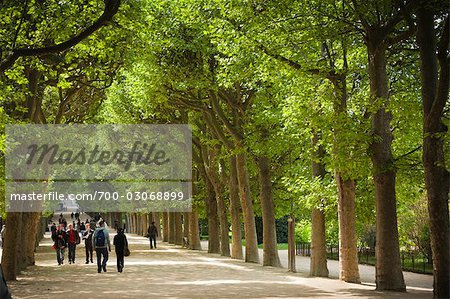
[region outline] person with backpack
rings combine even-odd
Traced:
[[[124,254],[125,248],[129,246],[128,245],[127,239],[122,228],[119,227],[117,231],[117,235],[115,237],[114,235],[113,244],[115,247],[116,256],[117,260],[117,268],[118,272],[122,272],[124,267]]]
[[[150,248],[153,249],[153,246],[156,250],[156,237],[158,236],[157,227],[155,226],[155,222],[152,222],[148,229],[148,235],[150,242]],[[153,241],[153,245],[152,243]]]
[[[95,231],[93,237],[93,247],[96,252],[97,260],[97,268],[99,274],[102,270],[106,273],[106,267],[108,259],[109,252],[111,251],[109,233],[105,227],[105,223],[102,219],[99,223],[99,227]],[[102,259],[103,256],[103,261]]]
[[[67,245],[67,237],[66,233],[62,224],[60,224],[57,229],[55,236],[54,249],[55,247],[56,252],[58,265],[60,265],[64,263],[64,251]]]
[[[93,249],[92,238],[94,231],[90,226],[90,223],[87,223],[85,228],[86,228],[83,234],[83,239],[85,240],[86,260],[86,264],[89,264],[89,259],[92,264],[93,262]]]

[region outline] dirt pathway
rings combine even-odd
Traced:
[[[354,298],[358,297],[369,298],[431,298],[433,293],[423,290],[413,290],[405,294],[375,292],[373,286],[368,285],[348,284],[335,279],[308,278],[303,274],[290,274],[284,269],[276,269],[229,259],[203,252],[190,251],[174,246],[161,244],[157,250],[150,250],[147,239],[134,235],[127,234],[132,254],[125,261],[124,273],[117,273],[115,265],[116,261],[113,249],[108,264],[107,273],[97,273],[95,264],[85,264],[84,246],[80,245],[77,249],[76,264],[58,266],[56,260],[49,234],[47,234],[36,252],[36,265],[28,268],[20,275],[19,280],[8,284],[15,298],[75,298],[79,299],[102,298],[229,298],[300,298],[304,297],[325,298]]]

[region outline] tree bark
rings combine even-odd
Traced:
[[[246,153],[239,153],[236,157],[236,165],[240,197],[241,197],[241,205],[243,210],[244,220],[244,229],[246,245],[245,246],[245,261],[248,262],[259,263],[259,254],[257,244],[257,240],[255,218],[253,208],[253,204],[250,191],[250,184],[249,180],[247,167],[246,162]]]
[[[387,109],[389,95],[388,88],[388,81],[386,67],[386,55],[385,34],[380,28],[367,31],[367,43],[369,67],[371,102],[376,105],[381,101],[381,107],[372,116],[373,141],[370,146],[370,154],[374,169],[373,179],[375,187],[376,213],[376,286],[377,290],[406,291],[401,265],[396,208],[396,193],[395,189],[396,175],[393,163],[392,150],[392,144],[393,136],[390,128],[391,114]]]
[[[444,108],[448,99],[450,73],[450,62],[448,57],[449,37],[449,18],[445,20],[444,30],[437,48],[436,33],[434,29],[435,16],[431,6],[423,0],[417,14],[417,40],[420,52],[423,111],[424,118],[423,123],[423,160],[425,172],[425,184],[427,192],[428,209],[430,222],[431,242],[433,262],[433,271],[434,279],[433,286],[435,298],[450,298],[450,240],[448,196],[450,181],[450,177],[445,165],[444,137],[448,129],[443,123]],[[438,73],[438,59],[440,66],[440,73]],[[436,47],[438,51],[436,56]]]
[[[223,192],[223,182],[219,179],[218,168],[216,165],[217,162],[216,157],[218,148],[210,148],[209,152],[209,156],[203,159],[205,167],[206,172],[211,183],[214,189],[215,196],[216,200],[218,218],[220,226],[220,252],[222,256],[230,256],[230,248],[229,243],[227,211]],[[202,151],[206,154],[207,150]]]
[[[329,273],[327,266],[326,250],[325,229],[325,217],[324,212],[316,208],[313,207],[311,216],[312,220],[311,247],[310,272],[310,276],[321,277],[328,277]]]
[[[241,222],[241,214],[239,198],[239,190],[237,177],[236,162],[236,156],[232,155],[229,162],[230,166],[229,186],[230,206],[230,210],[232,230],[232,240],[231,257],[235,259],[243,259],[242,243]]]
[[[190,219],[190,215],[189,217],[190,212],[185,212],[181,215],[183,215],[183,236],[185,239],[189,241],[189,233],[190,227],[189,223]],[[189,247],[188,244],[183,244],[183,246]]]
[[[155,223],[157,230],[158,235],[157,238],[158,240],[162,240],[161,223],[160,215],[163,213],[159,212],[153,212],[153,220]]]
[[[175,212],[174,215],[175,233],[175,244],[177,245],[181,245],[183,244],[182,217],[181,213],[179,212]]]
[[[168,233],[168,243],[171,244],[175,244],[175,217],[174,212],[168,212],[168,222],[169,228]]]
[[[193,212],[189,213],[190,218],[189,223],[190,228],[189,229],[189,249],[194,250],[202,250],[200,240],[199,227],[198,218],[198,214],[197,209],[193,207],[192,211]]]
[[[26,266],[33,265],[35,264],[35,257],[36,241],[38,238],[38,233],[40,225],[41,213],[39,212],[31,212],[27,215],[28,220],[26,223],[27,232],[26,233],[25,245],[25,251],[26,257],[25,255]]]
[[[342,176],[339,172],[336,172],[336,180],[338,187],[338,207],[339,229],[339,266],[340,270],[339,274],[339,278],[344,281],[354,283],[360,283],[360,278],[359,273],[358,262],[357,241],[355,228],[356,226],[355,199],[355,181],[351,179],[344,180]]]
[[[263,229],[263,266],[281,267],[281,263],[279,258],[277,244],[275,216],[272,192],[272,185],[270,171],[270,159],[266,155],[258,158],[259,177],[260,189],[260,197],[262,213]]]
[[[208,253],[220,253],[220,248],[219,227],[219,221],[217,212],[217,208],[216,195],[214,191],[214,188],[205,172],[203,177],[204,177],[206,189],[206,198],[205,198],[207,210],[208,224]]]
[[[346,170],[344,165],[337,165],[335,173],[335,178],[338,189],[339,248],[339,265],[340,267],[339,278],[344,281],[354,283],[360,283],[360,278],[358,264],[357,241],[356,231],[355,190],[355,181],[344,174],[348,174],[348,170]],[[347,91],[346,74],[335,74],[333,71],[333,75],[329,77],[334,86],[334,114],[338,123],[334,129],[334,136],[333,153],[340,159],[343,157],[350,159],[346,145],[342,143],[342,134],[344,134],[345,123],[341,123],[343,119],[347,119],[347,100],[348,96]]]
[[[17,266],[18,240],[17,236],[19,236],[21,232],[22,220],[22,213],[16,212],[7,212],[6,228],[3,246],[2,260],[1,263],[4,276],[6,280],[16,280],[19,271]]]
[[[310,276],[328,277],[329,273],[327,266],[326,247],[325,224],[325,216],[323,211],[313,206],[311,217],[312,221],[311,244]],[[313,152],[312,173],[313,177],[323,178],[326,172],[322,160],[325,154],[325,152],[322,146],[318,146],[319,138],[318,132],[314,132],[313,139],[313,146],[318,148]]]
[[[164,242],[168,242],[169,229],[168,218],[168,213],[166,212],[162,212],[162,221],[163,225],[162,230],[162,241]]]

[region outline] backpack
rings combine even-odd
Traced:
[[[105,237],[104,230],[102,229],[98,231],[95,238],[96,240],[95,246],[97,247],[101,247],[105,246]]]

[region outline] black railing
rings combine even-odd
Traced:
[[[408,271],[420,273],[432,274],[433,270],[432,264],[432,260],[428,257],[419,252],[414,250],[408,251],[401,251],[401,259],[402,269]],[[375,264],[376,259],[375,255],[375,251],[373,248],[363,247],[358,247],[358,260],[360,264],[376,265]],[[296,243],[296,255],[303,256],[311,256],[311,243]],[[339,260],[339,247],[336,245],[327,245],[327,258],[334,260]]]

